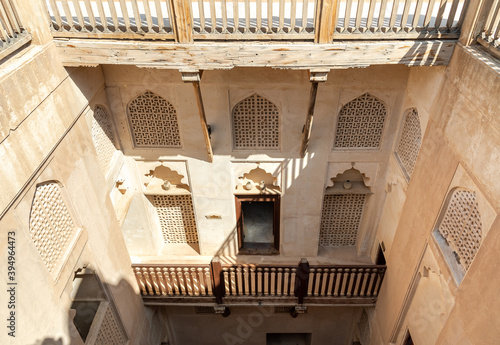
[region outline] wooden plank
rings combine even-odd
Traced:
[[[311,85],[310,93],[305,125],[304,125],[302,133],[302,139],[300,151],[300,157],[304,159],[308,145],[311,133],[316,97],[318,85],[318,82],[312,82]]]
[[[239,11],[238,0],[233,0],[233,19],[234,29],[234,33],[239,33]]]
[[[291,4],[290,21],[290,31],[294,33],[295,32],[296,20],[296,4],[297,0],[291,0]]]
[[[149,4],[149,0],[143,0],[143,4],[145,13],[147,26],[148,28],[148,32],[153,32],[153,25],[151,13]]]
[[[360,31],[361,22],[363,15],[364,0],[358,0],[356,15],[355,20],[355,31]]]
[[[453,2],[450,11],[446,26],[447,26],[448,30],[452,30],[451,29],[453,26],[454,19],[456,15],[456,13],[460,0],[453,0]]]
[[[425,1],[421,0],[417,0],[417,2],[414,14],[413,20],[411,26],[411,30],[416,30],[419,20],[422,8],[423,2]]]
[[[268,26],[268,31],[272,31],[273,27],[273,13],[272,8],[273,4],[273,0],[267,0],[267,8]]]
[[[134,16],[134,18],[136,26],[138,32],[143,32],[142,27],[142,21],[140,17],[140,14],[137,3],[138,0],[131,0],[130,3],[132,4],[132,8]]]
[[[58,8],[55,0],[49,0],[50,5],[52,9],[56,23],[57,23],[59,31],[60,30],[62,30],[62,19]],[[86,2],[89,2],[89,0],[86,0]]]
[[[213,153],[211,145],[205,113],[203,101],[199,82],[194,82],[193,85],[199,112],[200,120],[206,148],[207,152],[208,160],[211,164],[213,161]]]
[[[15,32],[11,25],[8,17],[3,7],[0,3],[0,21],[3,25],[3,27],[8,37],[13,37],[15,36]]]
[[[114,31],[119,31],[118,26],[119,28],[119,22],[115,5],[114,0],[107,0],[110,10],[114,28]]]
[[[360,41],[345,43],[322,44],[286,42],[282,43],[248,42],[244,44],[236,42],[200,42],[196,44],[176,44],[164,42],[154,42],[140,41],[133,45],[119,40],[100,40],[82,39],[60,40],[53,40],[58,48],[61,59],[65,66],[75,66],[93,64],[117,64],[174,69],[183,69],[196,68],[200,70],[229,69],[236,67],[269,67],[297,69],[366,67],[371,65],[390,64],[399,64],[413,66],[447,65],[455,45],[454,41],[431,40],[381,41]]]
[[[91,5],[90,0],[84,0],[84,2],[87,14],[89,18],[90,25],[92,29],[92,31],[95,31],[96,29],[96,22],[95,18]],[[51,0],[52,3],[52,1],[56,2],[53,0]]]
[[[244,0],[245,6],[245,25],[244,32],[250,32],[250,0]]]
[[[386,10],[387,6],[387,0],[381,0],[381,4],[380,8],[379,17],[377,23],[377,31],[381,31],[382,28],[384,23]]]
[[[216,11],[216,7],[215,0],[210,0],[210,7],[211,25],[211,33],[216,33],[217,23]]]
[[[256,0],[256,20],[257,32],[262,32],[262,0]]]
[[[285,10],[284,12],[285,6],[285,0],[279,0],[279,23],[278,32],[283,32],[285,15]]]
[[[190,7],[190,0],[169,0],[173,2],[172,3],[173,15],[175,19],[175,33],[177,42],[182,43],[188,43],[193,41],[193,30],[192,17]]]
[[[407,24],[409,14],[410,6],[412,2],[412,0],[405,0],[404,9],[403,7],[403,12],[400,25],[401,30],[404,30]]]
[[[315,42],[324,44],[325,43],[330,43],[333,41],[333,37],[336,25],[337,15],[337,0],[322,0],[318,5],[319,13],[317,13],[315,37]]]
[[[227,27],[227,5],[226,0],[221,0],[221,4],[222,22],[222,29],[221,33],[226,33],[228,32]]]
[[[397,13],[400,1],[401,0],[394,0],[391,14],[389,22],[389,30],[396,32],[398,31],[395,27],[396,17],[397,19]]]
[[[73,4],[77,15],[79,25],[80,25],[82,30],[86,29],[85,28],[85,23],[83,15],[81,9],[79,0],[73,0]]]
[[[69,25],[70,29],[73,29],[73,18],[71,12],[69,8],[68,0],[60,0],[63,8],[67,24]]]
[[[302,19],[301,23],[302,29],[301,27],[301,32],[306,32],[307,23],[308,5],[308,0],[303,0],[302,15]],[[317,0],[315,1],[319,1],[321,0]]]
[[[161,6],[160,0],[155,0],[155,6],[158,24],[158,32],[162,32],[164,29],[164,19],[162,11]]]
[[[15,14],[15,8],[12,7],[12,3],[7,0],[3,2],[4,4],[5,11],[9,19],[10,23],[12,27],[16,33],[20,33],[21,31],[19,24],[19,19]]]
[[[108,31],[107,19],[105,13],[104,8],[102,2],[104,0],[96,0],[97,7],[98,9],[99,17],[101,21],[101,22],[102,27],[103,25],[104,31]]]
[[[198,0],[198,8],[200,23],[200,32],[206,32],[205,18],[204,1],[202,0]]]
[[[435,5],[435,0],[429,0],[428,6],[425,17],[424,18],[423,27],[427,29],[428,29],[429,25],[430,25],[430,21],[432,17],[433,10]]]
[[[377,2],[378,1],[370,1],[369,8],[368,16],[367,19],[366,26],[369,30],[372,27],[374,14],[375,9]]]
[[[125,32],[107,32],[105,33],[97,31],[93,32],[70,32],[66,31],[62,32],[52,32],[52,36],[55,38],[93,38],[116,39],[121,39],[144,40],[175,40],[175,36],[173,32],[163,33],[136,33],[131,30]]]
[[[440,3],[438,13],[436,17],[435,26],[435,30],[439,30],[443,17],[446,5],[446,4],[448,0],[441,0]]]
[[[346,7],[345,11],[343,31],[347,31],[347,30],[349,27],[351,14],[352,8],[352,0],[347,0],[346,3]]]

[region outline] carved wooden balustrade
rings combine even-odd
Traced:
[[[306,40],[327,43],[333,40],[358,39],[402,39],[457,38],[461,27],[469,0],[201,0],[46,0],[54,37],[60,37],[138,39],[150,39],[173,40],[183,43],[204,39],[209,40]],[[491,22],[497,22],[492,27],[498,28],[498,14]]]
[[[207,265],[132,265],[145,302],[154,304],[163,303],[209,303],[213,304],[252,303],[263,301],[280,304],[375,304],[385,274],[386,266],[374,265],[311,265],[304,259],[297,265],[278,265],[238,264],[222,265],[217,258]]]
[[[13,0],[0,0],[0,60],[18,48],[27,43],[31,40],[30,35],[25,32],[20,20]]]

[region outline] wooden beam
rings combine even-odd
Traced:
[[[173,18],[169,19],[173,21],[173,26],[175,34],[176,41],[180,43],[189,43],[193,42],[193,33],[192,16],[190,6],[190,0],[168,0],[170,2],[173,13]]]
[[[308,145],[310,137],[313,120],[317,90],[319,82],[326,82],[327,76],[328,71],[310,71],[310,76],[311,86],[307,112],[305,125],[304,125],[302,133],[302,139],[300,151],[300,157],[304,158]]]
[[[210,140],[210,134],[208,130],[208,127],[205,114],[204,105],[201,92],[200,83],[201,77],[199,71],[181,71],[182,75],[182,80],[185,82],[189,82],[193,84],[194,90],[199,111],[200,120],[205,143],[207,152],[208,160],[210,163],[213,162],[213,153]]]
[[[337,13],[338,5],[337,0],[318,0],[316,18],[315,33],[315,43],[330,43],[333,41],[333,37],[335,29],[337,22]]]
[[[448,65],[456,41],[434,40],[412,41],[356,41],[347,43],[318,44],[310,43],[270,43],[212,42],[189,44],[178,44],[162,42],[130,42],[117,40],[81,39],[60,40],[54,39],[60,58],[65,66],[79,66],[93,64],[110,64],[133,65],[144,67],[174,69],[197,69],[201,70],[230,69],[236,67],[265,67],[299,69],[309,69],[320,68],[324,69],[362,67],[374,65],[400,64],[410,66],[425,66]]]

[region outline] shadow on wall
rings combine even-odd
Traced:
[[[62,338],[49,337],[29,345],[62,345],[67,343],[73,345],[81,345],[98,343],[103,344],[125,344],[134,342],[132,336],[137,339],[136,334],[140,334],[147,344],[158,344],[162,341],[166,341],[166,334],[162,329],[156,311],[146,308],[146,323],[140,324],[130,319],[130,313],[120,312],[115,302],[120,305],[124,305],[125,301],[130,304],[130,294],[136,294],[133,287],[126,281],[122,280],[116,285],[110,285],[101,281],[95,271],[87,269],[76,271],[73,281],[73,289],[71,293],[71,305],[68,309],[66,331],[70,342],[66,341]],[[129,325],[134,325],[135,329],[125,330],[124,321]],[[126,320],[121,316],[125,316]]]

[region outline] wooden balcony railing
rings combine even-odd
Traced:
[[[200,302],[224,304],[254,302],[258,300],[277,303],[298,304],[308,303],[335,304],[375,304],[387,266],[367,265],[348,265],[312,266],[304,259],[297,265],[270,265],[248,264],[221,265],[217,258],[209,265],[134,265],[137,281],[144,299],[152,303],[185,303]]]
[[[403,39],[457,38],[464,18],[465,10],[469,0],[251,0],[46,0],[54,37],[95,37],[127,39],[150,39],[173,40],[184,43],[202,39],[213,40],[223,39],[236,40],[314,40],[321,43],[326,43],[336,39]]]
[[[480,34],[478,38],[479,43],[488,48],[494,48],[496,55],[500,57],[500,0],[492,0],[491,3],[491,7],[487,8],[486,19],[483,26],[482,26]]]
[[[13,0],[0,0],[0,60],[18,48],[30,41],[31,37],[26,33],[22,25],[16,10],[15,4]]]

